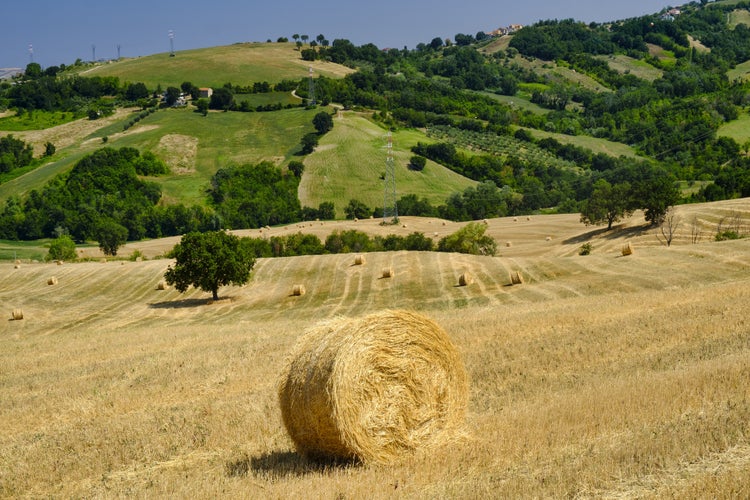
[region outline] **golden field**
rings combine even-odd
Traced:
[[[223,300],[212,303],[205,292],[156,289],[170,260],[155,258],[179,239],[133,243],[119,253],[141,250],[149,260],[69,263],[0,263],[0,303],[6,311],[0,333],[0,497],[459,498],[575,497],[584,498],[748,498],[750,487],[750,239],[712,242],[719,219],[734,220],[746,235],[750,229],[750,199],[677,207],[681,224],[670,249],[635,217],[609,232],[581,225],[576,214],[488,220],[488,232],[498,241],[499,257],[413,252],[368,254],[364,266],[355,266],[353,254],[258,260],[249,285],[220,289]],[[466,439],[428,456],[407,457],[394,466],[319,466],[296,456],[281,421],[275,386],[283,362],[300,334],[318,321],[336,316],[357,316],[388,308],[414,309],[432,318],[448,332],[462,356],[471,380]],[[374,233],[421,231],[430,236],[450,234],[461,225],[433,219],[402,218],[407,227],[383,228],[373,221],[315,223],[240,234],[278,234],[301,231],[324,235],[335,229],[355,228]],[[526,283],[509,287],[509,272],[522,272]],[[476,278],[470,286],[456,286],[464,271]],[[291,296],[294,284],[305,284],[306,295]],[[623,258],[620,249],[630,241],[636,252]],[[578,256],[579,247],[590,241],[592,255]],[[24,320],[8,320],[13,309],[23,309]],[[381,279],[381,269],[391,266],[395,277]]]

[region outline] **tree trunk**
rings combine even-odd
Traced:
[[[218,293],[218,289],[214,289],[213,291],[212,289],[212,297],[214,301],[218,301],[219,299]]]

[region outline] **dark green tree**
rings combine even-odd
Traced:
[[[169,266],[164,276],[167,282],[181,292],[185,292],[191,285],[206,292],[211,292],[214,300],[218,300],[218,289],[229,284],[240,285],[247,283],[255,263],[254,251],[252,245],[244,244],[241,238],[223,231],[210,231],[205,233],[193,232],[184,235],[179,243],[177,243],[168,256],[175,259],[174,267]]]
[[[646,221],[655,226],[661,225],[669,209],[679,201],[680,197],[680,192],[671,176],[663,175],[645,181],[639,184],[637,188],[635,197],[639,207],[644,210],[644,217]]]
[[[296,177],[300,179],[305,167],[303,163],[299,161],[293,160],[289,162],[288,167],[289,171]]]
[[[409,168],[413,170],[419,171],[423,170],[426,164],[426,157],[415,155],[410,158]]]
[[[168,106],[173,106],[177,101],[180,96],[180,89],[176,87],[170,86],[166,88],[165,99],[165,104]]]
[[[613,185],[602,178],[594,183],[592,193],[589,199],[584,201],[580,220],[586,225],[596,225],[607,224],[607,230],[611,229],[614,223],[632,215],[631,202],[631,188],[629,183],[625,182]]]
[[[95,230],[95,236],[99,244],[99,247],[105,255],[116,256],[118,248],[126,242],[128,237],[128,229],[110,219],[100,221]]]
[[[318,133],[322,135],[330,131],[333,127],[333,120],[330,114],[324,111],[321,111],[314,116],[313,120],[313,124]]]
[[[351,199],[348,204],[344,209],[345,214],[347,219],[354,219],[365,218],[369,217],[372,212],[370,208],[367,205],[360,201],[355,199]]]
[[[318,145],[318,134],[312,132],[304,135],[301,141],[302,149],[302,154],[309,154],[313,152],[315,147]]]

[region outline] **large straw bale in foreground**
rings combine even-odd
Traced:
[[[467,375],[458,352],[443,329],[426,317],[407,311],[384,311],[357,319],[341,318],[325,321],[309,330],[299,339],[283,371],[279,387],[279,399],[285,426],[299,453],[312,458],[358,460],[368,463],[389,463],[418,450],[427,450],[448,442],[462,433],[468,390]]]
[[[629,242],[626,244],[628,245],[624,245],[621,250],[622,256],[628,256],[633,254],[634,253],[634,249],[631,243]]]

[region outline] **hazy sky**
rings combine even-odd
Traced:
[[[427,43],[435,37],[452,38],[458,33],[475,35],[479,31],[487,32],[513,23],[530,24],[538,20],[571,18],[587,22],[603,22],[658,12],[668,4],[652,0],[579,0],[571,1],[549,0],[530,1],[518,0],[400,0],[386,0],[364,3],[351,0],[312,1],[286,0],[215,0],[211,1],[135,0],[3,0],[0,10],[0,67],[24,67],[30,62],[29,45],[33,46],[33,60],[44,67],[74,62],[78,58],[91,61],[94,46],[97,59],[117,57],[117,45],[123,58],[170,51],[169,30],[174,31],[174,47],[176,51],[238,42],[276,40],[279,36],[308,35],[311,40],[321,33],[329,40],[344,38],[357,45],[371,42],[380,47],[413,48],[420,42]]]

